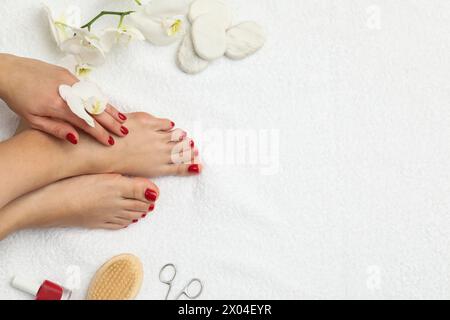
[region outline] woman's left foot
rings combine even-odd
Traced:
[[[72,226],[90,228],[96,228],[116,230],[121,229],[146,217],[148,213],[154,210],[156,201],[159,195],[159,190],[155,184],[144,178],[131,178],[116,174],[101,174],[75,177],[55,183],[23,196],[13,201],[0,210],[0,216],[2,220],[0,227],[0,240],[11,233],[22,229],[38,227],[46,228],[51,227],[67,227]]]

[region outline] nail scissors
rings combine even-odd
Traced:
[[[201,294],[203,290],[203,285],[200,279],[194,278],[187,283],[180,293],[176,296],[175,300],[177,300],[184,295],[188,298],[192,300],[198,298]],[[172,284],[176,276],[177,271],[175,265],[170,263],[163,266],[160,271],[159,276],[159,280],[163,283],[168,285],[168,290],[165,297],[166,301],[172,288]],[[191,294],[190,289],[194,284],[198,284],[198,292],[194,294]],[[165,277],[164,275],[165,271],[169,269],[171,270],[170,276]]]

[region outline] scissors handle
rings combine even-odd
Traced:
[[[184,295],[188,298],[192,300],[198,298],[201,294],[203,290],[203,285],[200,279],[196,278],[192,278],[184,288],[177,296],[175,300],[179,300],[180,297]],[[189,293],[189,289],[193,283],[198,283],[200,288],[198,292],[194,295],[192,295]]]

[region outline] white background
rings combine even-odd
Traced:
[[[66,283],[76,279],[79,270],[81,285],[74,297],[81,299],[95,270],[112,255],[130,251],[141,258],[145,268],[145,280],[139,299],[163,299],[166,289],[157,279],[159,268],[167,262],[177,263],[179,273],[175,289],[179,289],[190,277],[199,277],[206,283],[203,298],[219,299],[296,298],[448,298],[450,294],[449,241],[450,229],[450,125],[450,44],[450,2],[445,0],[370,0],[305,0],[229,0],[235,11],[235,21],[256,20],[267,30],[268,40],[262,51],[244,61],[234,62],[224,59],[215,62],[202,74],[189,77],[178,70],[174,61],[176,46],[158,48],[146,43],[138,43],[111,53],[106,64],[95,73],[94,78],[117,106],[126,111],[142,110],[173,119],[180,127],[193,131],[200,124],[204,130],[192,135],[203,153],[228,152],[220,140],[208,142],[210,130],[224,134],[229,130],[278,130],[280,137],[278,174],[261,175],[262,164],[232,165],[211,161],[200,178],[164,178],[155,180],[163,193],[153,216],[121,232],[73,230],[22,231],[0,242],[0,298],[30,298],[10,288],[8,281],[16,274]],[[61,58],[52,41],[40,1],[3,0],[0,4],[0,51],[56,62]],[[71,3],[81,6],[86,21],[100,10],[131,7],[132,0],[46,1],[59,6]],[[0,104],[0,139],[9,138],[18,121]]]

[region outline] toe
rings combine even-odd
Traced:
[[[181,176],[191,176],[200,174],[202,171],[202,165],[198,164],[172,164],[174,165],[167,165],[166,169],[165,167],[166,175]]]
[[[184,131],[180,129],[176,129],[170,132],[169,131],[170,137],[171,138],[167,141],[175,142],[179,142],[182,141],[187,137],[187,133]]]
[[[137,200],[141,202],[146,202],[147,206],[151,203],[157,200],[159,196],[159,189],[154,183],[147,179],[143,178],[127,178],[127,181],[124,181],[122,193],[124,198],[133,200]]]
[[[185,150],[178,153],[172,153],[171,155],[171,159],[172,163],[177,164],[190,163],[194,160],[197,155],[198,157],[198,150],[194,148],[194,149]]]
[[[165,119],[155,118],[153,124],[155,129],[161,131],[167,131],[171,130],[175,127],[175,123],[172,121],[168,119]]]

